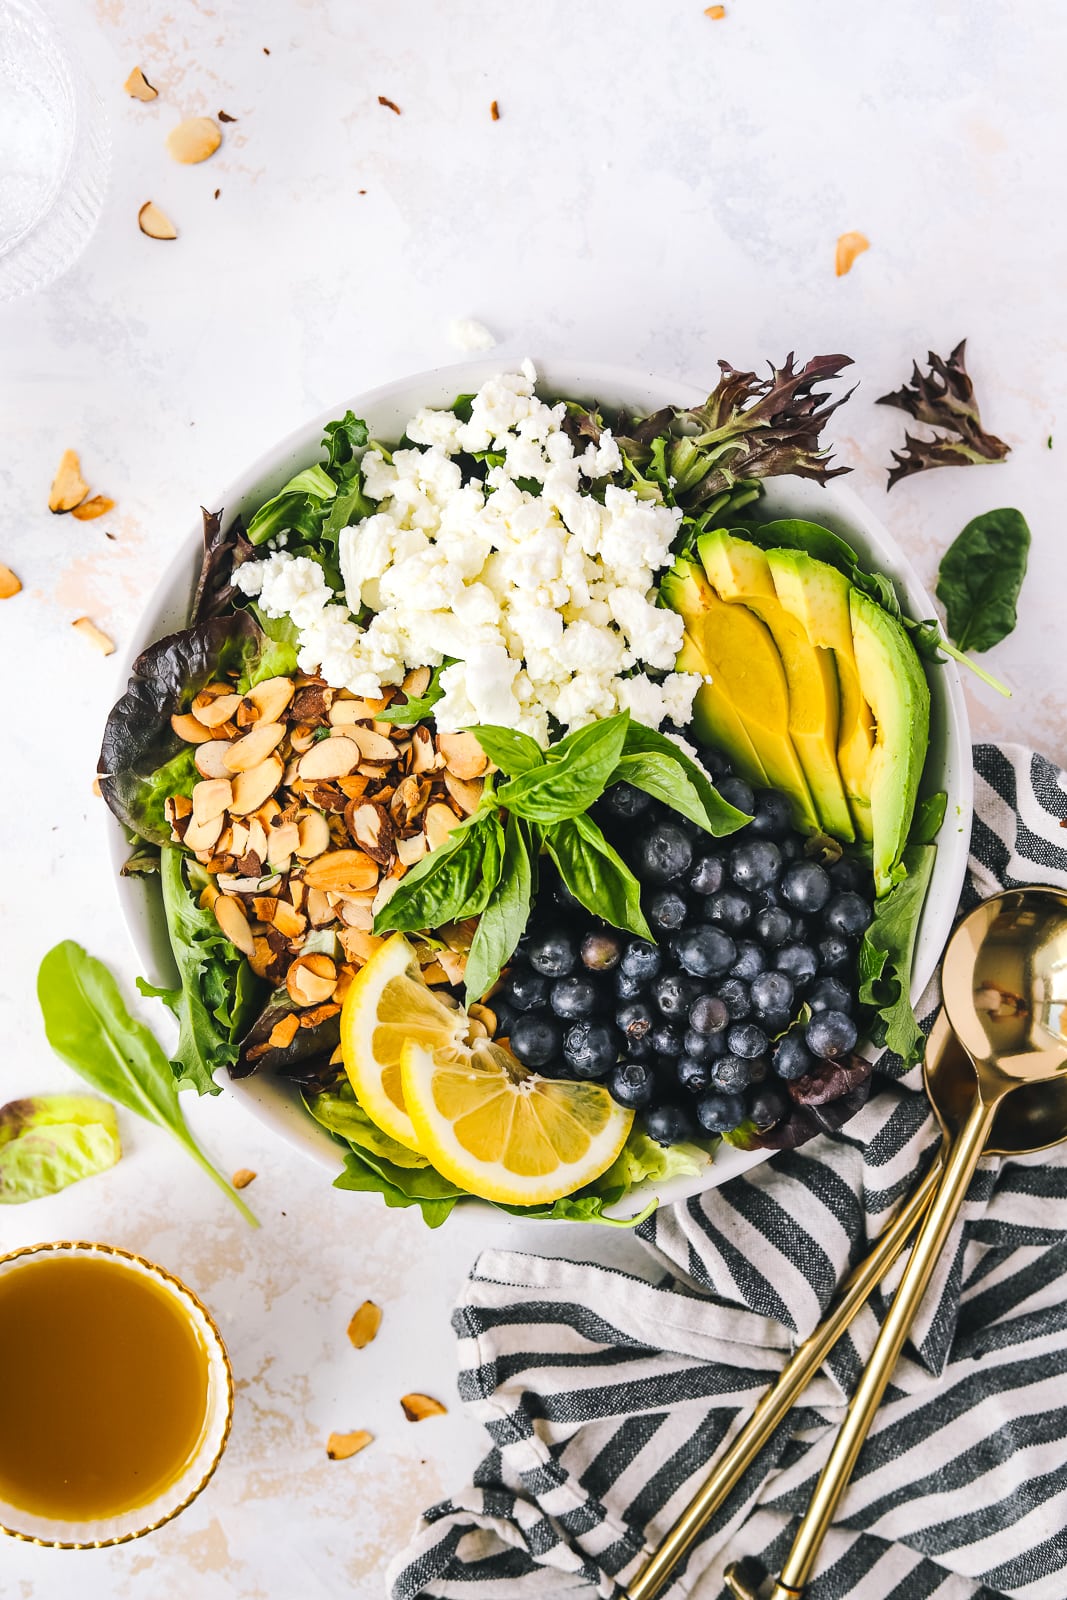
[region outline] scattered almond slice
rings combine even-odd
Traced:
[[[399,116],[402,114],[401,109],[393,100],[379,93],[378,98],[379,105],[390,110]]]
[[[848,273],[858,256],[870,248],[869,240],[862,232],[850,231],[839,236],[836,243],[835,260],[835,274],[839,277]]]
[[[405,1416],[409,1421],[417,1422],[433,1416],[447,1414],[447,1408],[437,1400],[427,1395],[415,1392],[403,1396],[400,1402]]]
[[[337,979],[336,968],[331,958],[323,953],[313,952],[299,957],[290,965],[286,980],[286,988],[294,1004],[301,1006],[319,1005],[330,999],[335,988]]]
[[[494,99],[491,103],[490,112],[491,120],[495,122],[500,120],[500,113],[498,101]]]
[[[89,492],[89,487],[81,475],[79,458],[76,452],[68,449],[64,451],[50,490],[48,501],[48,509],[55,514],[69,512],[84,501]]]
[[[232,1177],[232,1184],[234,1188],[239,1190],[244,1188],[254,1181],[257,1175],[252,1169],[245,1168],[241,1168],[236,1170]]]
[[[14,572],[6,564],[0,563],[0,599],[8,599],[20,592],[22,588],[21,582]]]
[[[140,66],[136,66],[129,75],[123,86],[126,93],[137,100],[148,103],[158,97],[158,90],[149,83]]]
[[[154,202],[148,201],[138,211],[138,224],[141,232],[151,238],[159,240],[174,240],[178,236],[176,228],[167,215]]]
[[[109,655],[114,652],[115,646],[111,638],[96,626],[86,615],[75,620],[72,625],[77,632],[91,643],[105,656]]]
[[[725,6],[721,4],[706,7],[704,14],[712,20],[721,20],[725,18],[726,13]]]
[[[372,1301],[366,1300],[358,1308],[351,1319],[347,1331],[348,1337],[352,1345],[358,1349],[363,1349],[373,1341],[377,1334],[382,1320],[382,1309]]]
[[[221,144],[222,136],[218,125],[210,117],[195,117],[184,120],[171,130],[166,139],[167,148],[173,159],[183,164],[199,164],[214,154]]]
[[[248,957],[254,954],[254,941],[242,902],[234,896],[220,895],[216,900],[212,908],[220,929],[236,948]]]
[[[373,1441],[373,1435],[365,1430],[357,1430],[347,1433],[331,1432],[327,1442],[327,1454],[330,1460],[346,1460],[363,1450]]]
[[[114,509],[115,501],[108,497],[98,494],[72,508],[72,514],[77,521],[93,520],[106,514]]]
[[[274,1025],[269,1036],[269,1042],[272,1048],[279,1049],[288,1049],[299,1030],[299,1017],[294,1013],[290,1013]]]

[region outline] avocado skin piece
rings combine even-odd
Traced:
[[[694,726],[699,738],[728,751],[740,774],[752,782],[782,790],[792,800],[797,826],[811,833],[821,827],[795,747],[788,733],[789,696],[784,667],[770,632],[748,607],[723,601],[702,570],[693,563],[679,563],[661,584],[661,594],[684,617],[691,655],[684,646],[677,666],[706,673],[713,681],[698,690],[694,703]],[[689,568],[684,580],[672,580],[683,565]]]
[[[803,625],[779,600],[766,553],[750,541],[736,537],[723,530],[714,530],[699,537],[698,550],[711,583],[727,603],[745,605],[767,627],[783,664],[788,690],[787,729],[813,799],[819,828],[846,843],[855,840],[855,830],[839,767],[838,740],[840,717],[840,694],[834,653],[809,637]]]
[[[833,650],[840,692],[840,717],[837,751],[839,769],[858,837],[869,844],[873,837],[870,792],[870,760],[874,745],[873,717],[861,690],[853,640],[849,599],[852,584],[841,570],[796,548],[773,548],[765,551],[779,601],[801,624],[812,643]]]
[[[930,693],[924,670],[904,627],[862,592],[852,588],[849,599],[851,623],[861,691],[874,712],[876,736],[869,767],[873,840],[872,851],[876,893],[880,896],[888,892],[903,874],[899,864],[911,823],[928,744]]]

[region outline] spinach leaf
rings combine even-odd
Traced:
[[[919,921],[936,855],[936,847],[931,844],[908,844],[901,858],[906,874],[888,894],[875,902],[874,917],[863,936],[858,961],[860,1003],[875,1008],[876,1019],[873,1036],[909,1064],[919,1059],[925,1042],[910,1003],[912,962]]]
[[[419,1206],[425,1223],[433,1229],[445,1222],[458,1200],[469,1197],[466,1191],[459,1189],[429,1166],[418,1168],[402,1167],[374,1154],[363,1145],[358,1149],[350,1147],[344,1158],[345,1170],[333,1183],[338,1189],[381,1193],[387,1208]]]
[[[469,950],[465,975],[467,1004],[481,999],[495,983],[526,927],[535,886],[536,859],[527,837],[527,827],[513,814],[509,814],[505,828],[503,858],[499,881],[481,916]]]
[[[584,814],[562,820],[545,832],[545,847],[555,863],[566,887],[585,908],[613,925],[651,942],[655,941],[641,911],[639,882],[592,820]]]
[[[1000,508],[971,519],[946,552],[940,564],[936,595],[946,608],[947,633],[961,651],[985,652],[1010,634],[1017,624],[1016,605],[1026,571],[1031,531],[1020,512],[1012,508]]]
[[[496,725],[479,725],[466,730],[475,734],[487,757],[492,761],[509,777],[515,777],[539,767],[545,763],[545,754],[535,740],[523,732]]]
[[[96,1090],[169,1132],[237,1207],[250,1225],[259,1226],[252,1212],[201,1151],[185,1122],[171,1065],[151,1031],[131,1015],[109,970],[69,939],[55,946],[43,959],[38,973],[37,990],[47,1038],[57,1054]]]
[[[413,932],[435,927],[473,913],[463,909],[494,889],[500,868],[502,827],[494,811],[479,811],[453,832],[447,840],[406,873],[397,889],[375,917],[374,932],[378,934],[390,931]],[[491,876],[494,852],[496,875]],[[490,871],[483,864],[488,854]]]
[[[632,720],[627,728],[622,757],[611,781],[627,781],[660,799],[714,836],[724,836],[736,831],[751,820],[746,814],[723,799],[708,778],[706,772],[667,736]]]
[[[551,824],[584,814],[603,791],[621,756],[630,716],[624,712],[603,721],[593,723],[571,734],[549,749],[545,762],[512,778],[496,792],[500,805],[537,824]]]
[[[0,1204],[16,1204],[53,1194],[77,1181],[111,1168],[122,1154],[115,1108],[108,1102],[94,1096],[55,1094],[15,1100],[0,1108]]]

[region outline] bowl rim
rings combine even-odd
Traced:
[[[477,389],[490,377],[519,369],[523,358],[496,354],[438,366],[390,380],[336,402],[289,432],[207,501],[229,518],[268,498],[317,450],[324,425],[349,409],[364,416],[419,391],[452,395]],[[973,802],[973,779],[969,719],[958,665],[948,658],[939,667],[946,716],[944,760],[955,781],[960,845],[939,835],[937,858],[920,925],[911,995],[914,1004],[933,976],[955,917],[966,874]],[[934,617],[933,602],[910,561],[880,517],[851,488],[835,479],[825,486],[790,476],[765,480],[768,499],[788,484],[801,499],[823,493],[830,499],[824,514],[870,548],[877,564],[905,596],[909,613]],[[667,402],[647,399],[648,393],[671,396],[678,405],[702,404],[707,394],[692,384],[608,362],[533,358],[539,389],[550,394],[596,397],[610,403],[654,407]],[[288,1096],[283,1097],[254,1076],[232,1081],[224,1072],[219,1082],[260,1121],[289,1144],[336,1174],[341,1160],[341,1146]],[[181,537],[146,600],[118,668],[123,688],[139,652],[162,635],[158,619],[174,608],[175,594],[183,591],[191,600],[202,544],[200,525]],[[723,1143],[700,1175],[641,1185],[605,1215],[631,1218],[654,1193],[662,1204],[690,1198],[725,1182],[776,1154],[770,1149],[743,1151]],[[109,858],[127,932],[140,959],[152,966],[158,959],[135,908],[134,895],[144,896],[147,884],[118,876],[129,847],[123,826],[108,812]],[[501,1223],[523,1221],[480,1201],[473,1202]],[[427,398],[407,404],[441,405],[446,400]]]

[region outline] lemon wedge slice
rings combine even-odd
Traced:
[[[517,1205],[550,1203],[592,1181],[611,1165],[624,1145],[633,1121],[633,1112],[620,1107],[600,1083],[548,1079],[527,1071],[507,1049],[487,1041],[477,1042],[470,1050],[438,1049],[431,1042],[409,1036],[401,1055],[402,1096],[421,1151],[441,1174],[482,1198]]]
[[[415,952],[402,934],[391,937],[363,967],[348,992],[342,1005],[340,1038],[344,1067],[361,1106],[381,1129],[412,1151],[422,1150],[406,1106],[401,1080],[401,1054],[405,1042],[411,1040],[432,1051],[443,1061],[467,1059],[467,1016],[462,1009],[449,1005],[424,983]]]

